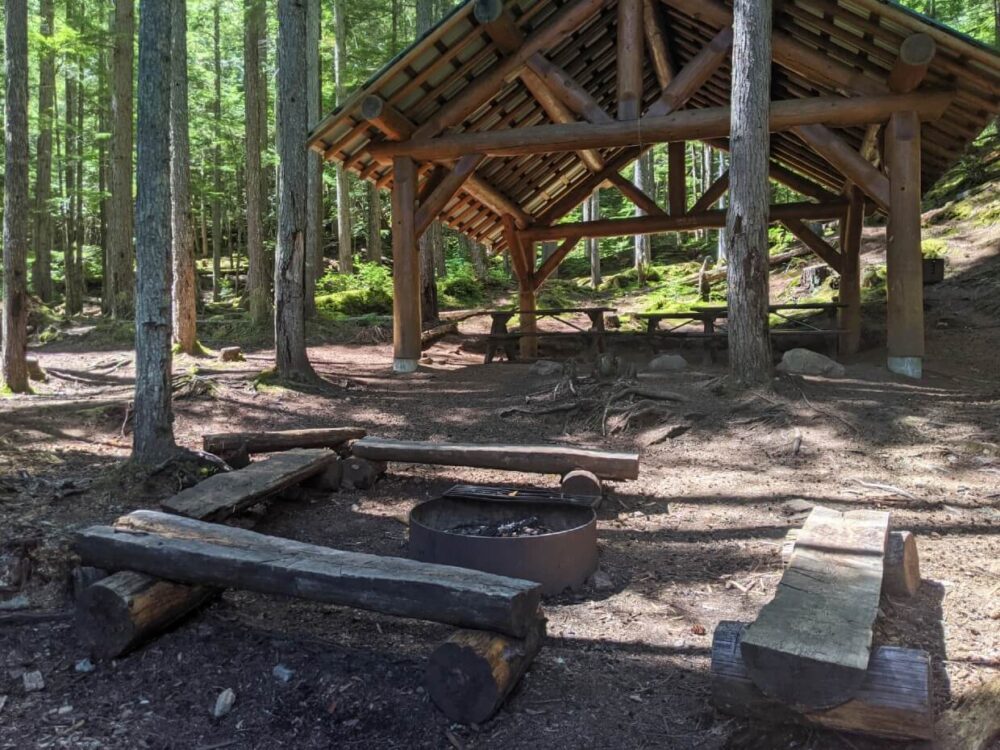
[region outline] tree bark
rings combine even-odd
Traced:
[[[648,195],[652,195],[652,160],[653,150],[651,149],[634,161],[634,183],[640,190]],[[651,261],[651,238],[647,235],[636,235],[634,239],[634,266],[639,276],[640,283],[645,283],[645,271]],[[646,216],[646,211],[636,204],[634,212],[636,216]]]
[[[269,296],[268,265],[263,246],[263,174],[261,162],[261,153],[266,133],[261,129],[266,117],[262,113],[266,108],[266,87],[261,70],[260,46],[264,36],[265,18],[264,0],[247,0],[245,5],[244,66],[246,157],[246,195],[248,274],[247,288],[251,321],[256,327],[267,324],[271,313],[271,304]]]
[[[14,392],[29,392],[26,356],[27,292],[27,263],[29,188],[28,165],[29,152],[27,111],[28,105],[28,59],[27,0],[8,0],[6,4],[5,53],[5,148],[3,250],[3,304],[2,347],[0,351],[0,377],[5,387]]]
[[[323,164],[322,155],[310,150],[307,156],[307,213],[305,291],[305,310],[308,317],[314,313],[316,281],[322,275],[323,259],[323,189],[322,176]],[[306,44],[307,66],[307,125],[311,128],[322,116],[321,109],[322,87],[320,57],[321,13],[320,0],[307,0],[307,37]]]
[[[111,112],[107,254],[105,311],[115,318],[132,317],[134,300],[133,233],[133,72],[135,24],[133,0],[115,0],[112,59]]]
[[[276,365],[279,376],[290,379],[303,379],[312,376],[312,369],[307,357],[305,342],[303,298],[305,263],[306,201],[306,139],[307,135],[306,78],[306,10],[302,0],[278,0],[277,147],[279,163],[279,180],[278,227],[275,270],[275,319]]]
[[[142,0],[139,35],[139,72],[138,79],[136,244],[137,248],[135,426],[132,459],[141,464],[157,464],[176,449],[172,425],[171,388],[171,315],[170,292],[171,262],[171,184],[170,153],[171,31],[172,4],[161,0]]]
[[[170,114],[171,146],[171,195],[173,282],[173,332],[180,351],[191,355],[197,352],[196,309],[196,284],[194,258],[194,237],[192,223],[190,191],[190,164],[186,0],[174,0],[171,49],[171,91]]]
[[[600,241],[596,238],[586,238],[585,247],[590,263],[590,272],[592,288],[598,289],[602,282],[600,251]],[[600,189],[598,188],[586,198],[583,204],[583,221],[597,221],[600,217]]]
[[[480,281],[484,281],[488,278],[489,272],[489,261],[486,249],[482,244],[467,237],[470,249],[470,257],[476,278]]]
[[[339,272],[346,274],[353,272],[352,236],[350,221],[350,200],[348,175],[343,166],[338,164],[336,168],[336,190]],[[342,104],[346,96],[346,0],[335,0],[334,5],[335,37],[335,83],[337,104]]]
[[[378,187],[373,183],[369,183],[369,225],[368,260],[375,263],[381,263],[383,259],[383,250],[381,233],[382,221],[381,195]]]
[[[67,214],[66,235],[63,258],[64,292],[65,309],[68,316],[82,311],[81,286],[77,278],[78,265],[75,257],[82,249],[79,244],[77,196],[79,192],[78,188],[77,171],[82,166],[78,158],[79,136],[77,125],[77,111],[78,82],[80,74],[79,56],[72,56],[73,64],[68,58],[64,63],[64,80],[65,102],[64,118],[65,140],[65,202]],[[77,0],[66,0],[66,20],[68,26],[79,25]]]
[[[52,128],[55,87],[55,62],[53,50],[46,44],[39,53],[39,78],[38,111],[39,130],[36,148],[36,170],[34,231],[35,261],[32,271],[32,285],[35,292],[43,301],[50,302],[53,297],[51,269],[51,257],[53,241],[53,221],[50,209],[52,165]],[[54,30],[54,0],[40,0],[40,35],[47,40],[52,37]]]
[[[221,63],[220,40],[220,0],[215,0],[213,7],[213,52],[214,98],[212,106],[214,144],[212,161],[213,163],[212,172],[213,193],[211,202],[212,222],[212,293],[213,301],[219,301],[221,292],[221,264],[223,235],[222,230],[222,211],[221,198],[222,194],[221,155],[222,124],[221,117]]]
[[[772,365],[768,320],[769,290],[768,240],[769,206],[768,167],[770,148],[768,120],[770,97],[772,0],[736,0],[734,7],[734,30],[732,86],[730,198],[726,227],[728,256],[729,350],[730,374],[736,383],[749,387],[766,385],[771,381]]]

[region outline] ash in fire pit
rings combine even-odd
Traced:
[[[543,593],[553,594],[582,585],[597,567],[597,547],[596,516],[593,509],[561,502],[538,502],[515,500],[486,500],[445,496],[422,503],[411,510],[409,548],[411,557],[418,560],[475,569],[541,583]]]
[[[502,523],[498,522],[487,524],[460,524],[446,530],[450,532],[469,536],[492,537],[500,537],[537,536],[543,534],[551,533],[551,529],[542,524],[537,516],[532,516],[521,519]]]

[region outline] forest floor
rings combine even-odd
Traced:
[[[33,396],[3,399],[0,411],[0,748],[849,748],[907,747],[857,736],[797,728],[772,728],[716,714],[709,698],[709,656],[712,633],[719,620],[753,620],[780,580],[782,538],[804,519],[802,500],[839,509],[874,508],[891,510],[894,527],[916,532],[925,583],[913,601],[883,599],[875,641],[926,649],[933,656],[935,706],[940,716],[975,695],[1000,669],[1000,315],[1000,230],[971,226],[949,231],[949,279],[928,290],[926,377],[918,383],[887,374],[878,348],[845,360],[845,378],[778,377],[773,392],[732,395],[720,386],[725,365],[691,365],[685,372],[641,375],[644,381],[681,393],[687,399],[659,417],[684,428],[663,443],[642,447],[642,478],[613,485],[599,512],[600,565],[605,585],[547,599],[548,639],[530,671],[497,716],[482,726],[451,725],[430,703],[422,686],[424,658],[450,631],[448,627],[307,602],[231,591],[160,639],[123,658],[80,672],[74,666],[86,657],[67,618],[16,624],[23,611],[67,612],[73,530],[156,504],[177,489],[174,476],[145,483],[124,465],[131,439],[126,416],[134,381],[129,347],[74,335],[36,350],[50,377]],[[199,447],[202,433],[360,424],[373,435],[420,439],[535,443],[543,440],[634,451],[644,435],[633,427],[605,436],[599,413],[500,416],[503,408],[524,404],[524,394],[553,388],[560,378],[538,378],[526,364],[481,365],[481,356],[446,338],[427,352],[432,361],[410,377],[390,374],[390,345],[330,344],[309,350],[322,383],[295,391],[258,380],[274,356],[266,349],[249,351],[243,364],[180,356],[175,431],[182,446]],[[321,493],[272,504],[257,527],[261,532],[358,551],[405,556],[407,512],[416,504],[459,482],[555,486],[557,479],[446,467],[395,465],[370,492]],[[210,709],[226,687],[237,694],[232,713],[214,720]],[[26,693],[21,675],[38,670],[45,689]],[[622,354],[643,365],[652,355],[638,347]],[[287,683],[271,674],[277,664],[294,671]],[[880,253],[878,232],[869,234],[869,255]]]

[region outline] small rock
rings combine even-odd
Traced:
[[[608,574],[602,570],[598,569],[590,578],[587,584],[597,591],[606,591],[614,588],[614,583]]]
[[[229,713],[234,705],[236,696],[232,689],[228,688],[219,694],[215,703],[212,713],[213,717],[217,719],[223,717]]]
[[[45,683],[42,675],[40,671],[33,671],[31,672],[27,672],[22,675],[23,684],[26,692],[31,692],[43,690],[45,687]]]
[[[432,357],[426,356],[420,359],[418,363],[425,365],[431,365],[435,363],[435,361]]]
[[[282,682],[287,683],[291,680],[295,672],[284,665],[279,664],[274,667],[271,674],[278,680]]]
[[[227,362],[237,362],[246,361],[239,346],[229,346],[220,349],[219,357],[220,361]]]
[[[663,354],[653,359],[649,364],[648,370],[655,372],[672,372],[681,371],[687,368],[688,364],[683,356],[674,354]]]
[[[74,668],[77,673],[88,673],[93,672],[96,668],[91,659],[86,658],[77,662]]]
[[[1,713],[6,704],[8,697],[7,695],[0,695],[0,711]]]
[[[57,714],[63,716],[73,712],[73,705],[64,705],[58,709]]]
[[[806,514],[812,511],[815,505],[815,504],[800,498],[796,498],[788,501],[783,504],[783,511],[788,515],[793,515]]]
[[[562,364],[558,362],[547,360],[538,360],[532,364],[530,370],[531,374],[543,377],[548,377],[562,374],[564,369]]]
[[[845,373],[844,367],[828,357],[804,348],[796,348],[785,352],[777,368],[779,372],[804,375],[820,375],[830,377],[843,377]]]

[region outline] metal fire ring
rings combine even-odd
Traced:
[[[491,501],[440,497],[416,506],[410,513],[409,534],[409,555],[416,560],[469,568],[539,582],[544,594],[557,594],[568,588],[581,587],[598,566],[596,513],[591,508],[544,502]],[[542,524],[554,531],[534,536],[496,537],[473,536],[447,531],[457,525],[516,521],[529,516],[537,516]]]

